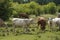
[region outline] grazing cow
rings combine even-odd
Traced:
[[[59,31],[60,29],[60,18],[49,18],[48,23],[48,24],[50,28],[50,29],[55,30],[56,30],[55,27],[58,26],[59,26]]]
[[[52,26],[52,19],[54,18],[49,17],[48,20],[48,25],[50,28],[51,30]]]
[[[25,32],[26,30],[27,32],[27,26],[28,26],[33,23],[33,19],[32,18],[30,19],[25,19],[17,18],[13,18],[12,21],[15,26],[21,26],[25,29],[26,28]]]
[[[38,17],[38,27],[40,25],[41,26],[41,30],[45,30],[46,23],[46,19],[44,17],[40,17],[39,19]]]
[[[56,18],[52,19],[52,25],[54,26],[58,25],[56,26],[59,26],[59,31],[60,29],[60,18]]]
[[[19,16],[19,18],[29,18],[29,15],[28,15],[24,13],[20,13]]]

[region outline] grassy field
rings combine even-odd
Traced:
[[[60,31],[57,31],[58,27],[55,27],[57,28],[53,31],[52,32],[48,26],[47,24],[46,29],[45,31],[41,31],[37,25],[38,24],[34,25],[31,25],[29,29],[30,31],[26,33],[23,32],[23,28],[19,28],[18,26],[15,30],[17,32],[13,32],[13,27],[10,25],[9,24],[10,28],[9,26],[7,30],[8,30],[7,32],[5,27],[1,27],[0,30],[0,40],[60,40]],[[46,18],[54,16],[52,17],[56,17],[55,16],[47,14],[48,15],[40,15],[45,17],[46,17]],[[34,17],[33,15],[32,17]],[[9,21],[9,23],[10,23],[10,22]]]
[[[39,31],[36,29],[37,31],[34,31],[32,32],[31,30],[30,32],[27,33],[17,32],[17,31],[15,33],[12,32],[11,29],[9,28],[10,30],[8,32],[5,32],[5,29],[3,29],[1,30],[2,32],[0,32],[0,40],[60,40],[60,31],[49,31],[49,30],[47,30],[45,32]],[[3,30],[4,30],[4,31]],[[38,31],[38,32],[37,31]]]

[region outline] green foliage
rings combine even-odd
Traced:
[[[30,14],[33,14],[38,15],[40,10],[40,8],[39,4],[38,4],[35,2],[30,2],[29,8],[30,10]]]
[[[19,13],[26,13],[30,15],[30,14],[38,16],[41,14],[54,14],[58,11],[55,10],[57,9],[55,3],[52,2],[46,5],[40,5],[37,3],[33,1],[32,2],[24,4],[20,4],[16,2],[17,3],[12,3],[11,7],[15,10],[13,10],[13,15],[18,16]]]
[[[60,0],[54,0],[52,1],[56,3],[56,5],[59,5],[60,4]]]
[[[57,5],[57,9],[60,14],[60,4],[58,7]]]
[[[10,0],[6,0],[2,3],[0,3],[0,18],[2,18],[4,20],[8,20],[12,13],[12,9],[10,7],[11,3],[10,5]]]
[[[2,3],[6,0],[0,0],[0,3]]]
[[[41,12],[39,11],[40,9],[40,5],[34,2],[29,2],[31,3],[23,4],[14,3],[13,2],[12,7],[14,10],[13,11],[13,15],[18,15],[20,13],[24,13],[37,15]],[[37,8],[37,6],[38,6],[38,7]]]
[[[48,11],[51,15],[52,14],[56,13],[56,5],[52,2],[48,4],[47,5]]]
[[[46,14],[50,13],[48,14],[54,14],[58,11],[57,10],[55,3],[52,2],[48,4],[43,6],[44,10],[44,13]]]
[[[53,2],[58,5],[60,4],[60,0],[14,0],[14,2],[23,3],[28,3],[32,1],[34,1],[42,5],[47,4],[50,2]]]
[[[57,9],[55,3],[52,2],[46,5],[40,5],[37,3],[33,1],[29,3],[21,4],[20,4],[17,2],[13,3],[15,2],[12,2],[12,0],[5,0],[5,2],[1,3],[0,4],[0,16],[1,14],[0,18],[2,18],[4,20],[10,19],[8,18],[12,16],[12,15],[18,17],[19,14],[21,13],[25,13],[30,15],[30,14],[38,16],[41,14],[54,14],[58,11],[55,10],[59,9],[58,10],[60,9],[58,7]]]

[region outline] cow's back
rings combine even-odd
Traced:
[[[33,19],[24,19],[18,18],[14,18],[13,20],[13,24],[15,24],[17,26],[25,26],[30,24],[32,20]]]
[[[25,23],[24,19],[15,19],[14,21],[13,19],[13,24],[18,25],[16,26],[21,26],[25,25]]]

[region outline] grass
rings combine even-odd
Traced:
[[[21,30],[21,28],[15,28],[17,29],[15,30],[20,32],[16,33],[18,32],[14,33],[12,32],[14,31],[9,31],[13,28],[11,27],[9,27],[8,30],[9,30],[8,34],[10,35],[8,35],[7,36],[7,32],[3,31],[7,29],[3,28],[0,28],[1,29],[2,29],[0,33],[0,40],[60,40],[60,31],[56,31],[58,32],[54,31],[50,32],[47,28],[47,32],[46,30],[45,32],[39,31],[39,29],[35,28],[33,28],[35,31],[32,31],[32,30],[28,33],[24,34],[26,33],[21,33],[21,31],[19,31],[19,29]],[[29,28],[31,29],[33,29],[31,28]]]
[[[43,33],[38,35],[34,35],[24,34],[16,36],[12,35],[7,36],[3,37],[0,37],[0,40],[56,40],[56,36],[59,37],[59,36],[56,35],[52,33],[48,32],[47,33]],[[59,39],[60,38],[58,38],[58,39]]]
[[[31,25],[29,29],[30,31],[28,33],[24,33],[22,32],[23,30],[22,29],[24,28],[16,28],[15,30],[16,32],[14,34],[13,30],[13,26],[12,28],[11,24],[9,20],[8,24],[9,22],[8,27],[9,25],[8,30],[7,32],[5,27],[3,28],[2,26],[0,29],[0,40],[60,40],[60,31],[50,31],[49,26],[48,28],[48,24],[46,27],[46,31],[45,32],[40,30],[37,25]],[[54,15],[55,16],[48,14],[46,15],[47,14],[44,15],[40,15],[46,17],[46,18],[51,17],[53,16],[54,17],[56,16]],[[36,16],[30,16],[34,18]],[[36,27],[38,28],[35,28]],[[57,28],[57,27],[56,26],[56,28]]]

